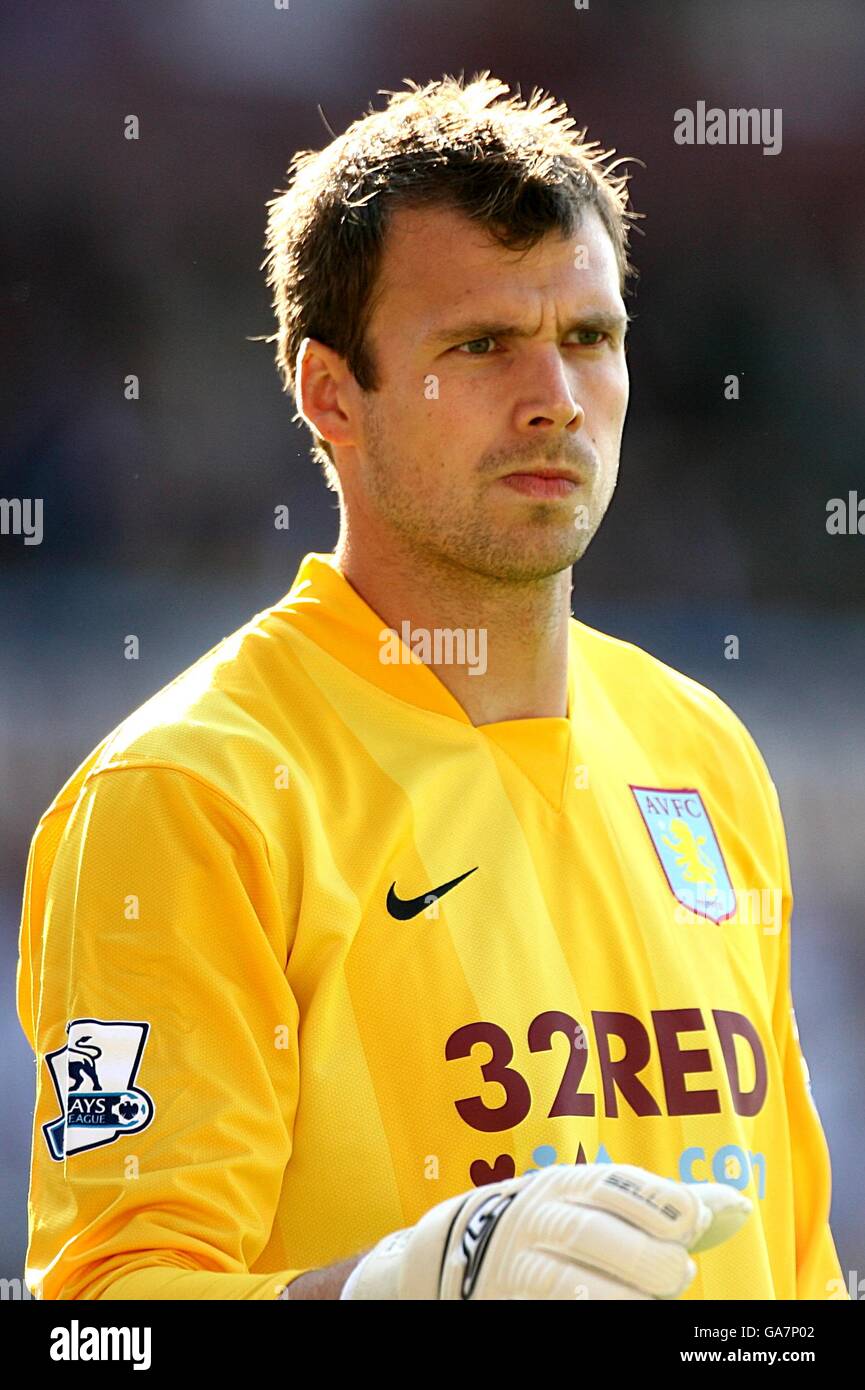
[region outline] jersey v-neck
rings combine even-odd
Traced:
[[[382,662],[382,634],[392,631],[346,579],[332,553],[310,552],[303,558],[291,588],[274,611],[291,609],[293,626],[361,677],[399,699],[462,724],[507,756],[556,812],[561,811],[572,759],[575,704],[575,678],[572,628],[568,668],[568,715],[509,719],[474,726],[468,714],[431,666],[420,660],[399,638],[400,662]]]

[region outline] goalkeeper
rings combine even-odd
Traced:
[[[844,1286],[830,1228],[830,1160],[799,1041],[790,986],[791,882],[778,793],[749,731],[715,694],[649,655],[572,617],[572,576],[614,496],[629,389],[626,355],[629,206],[624,179],[551,98],[520,100],[486,76],[404,91],[320,151],[298,155],[289,188],[269,205],[267,271],[277,315],[277,361],[341,507],[336,552],[306,554],[289,591],[166,686],[92,750],[42,816],[31,847],[22,918],[18,1009],[37,1059],[27,1283],[46,1299],[828,1299]]]

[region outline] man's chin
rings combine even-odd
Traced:
[[[512,583],[530,583],[552,578],[569,569],[581,559],[589,545],[591,537],[586,537],[575,544],[572,537],[568,545],[553,549],[535,548],[529,545],[520,546],[517,541],[505,552],[476,557],[474,563],[469,562],[467,567],[490,578]]]
[[[548,536],[542,540],[536,535],[521,539],[514,537],[513,544],[503,558],[511,561],[516,560],[539,577],[555,574],[578,563],[586,553],[596,531],[575,531],[570,528],[566,535]]]

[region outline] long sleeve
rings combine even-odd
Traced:
[[[299,1086],[297,1003],[285,975],[287,936],[264,839],[239,805],[205,780],[178,767],[155,763],[105,766],[87,779],[66,823],[47,813],[31,844],[21,931],[18,1014],[37,1058],[37,1083],[29,1203],[28,1286],[45,1299],[273,1299],[303,1270],[255,1268],[270,1237],[292,1141]]]
[[[796,1264],[796,1298],[804,1301],[848,1297],[829,1223],[831,1196],[831,1169],[829,1149],[811,1091],[808,1067],[801,1048],[790,985],[791,936],[793,897],[785,831],[776,788],[769,778],[769,794],[773,807],[782,883],[782,928],[778,943],[780,953],[773,1019],[773,1029],[782,1062],[792,1158]]]
[[[831,1192],[831,1173],[829,1152],[819,1116],[811,1094],[808,1068],[800,1046],[793,1004],[787,990],[786,1022],[779,1021],[779,1048],[783,1048],[785,1088],[790,1121],[796,1242],[796,1298],[804,1300],[849,1299],[829,1223]]]

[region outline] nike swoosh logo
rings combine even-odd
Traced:
[[[391,885],[387,897],[387,909],[390,915],[399,920],[408,920],[416,916],[430,905],[429,900],[433,898],[440,898],[475,871],[479,865],[474,868],[434,889],[414,898],[404,900],[399,898],[395,892],[395,882]]]

